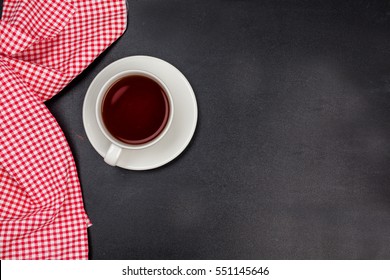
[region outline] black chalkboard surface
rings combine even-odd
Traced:
[[[390,7],[387,1],[309,1],[305,0],[241,1],[214,0],[204,1],[152,0],[130,1],[127,32],[57,96],[47,103],[63,129],[74,153],[82,185],[86,208],[94,225],[90,229],[90,258],[95,259],[390,259]],[[91,81],[105,66],[120,58],[140,54],[158,57],[172,63],[184,73],[193,87],[198,101],[199,115],[197,130],[188,148],[176,160],[158,169],[140,172],[111,167],[104,163],[88,141],[82,123],[83,98]]]

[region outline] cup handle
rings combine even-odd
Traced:
[[[112,166],[116,166],[116,164],[122,151],[122,149],[114,144],[111,144],[104,158],[104,161],[108,164]]]

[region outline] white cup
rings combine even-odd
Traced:
[[[148,72],[139,70],[128,70],[117,74],[111,78],[104,84],[99,93],[97,99],[95,111],[98,125],[100,129],[104,135],[111,143],[111,144],[105,155],[104,160],[106,163],[112,166],[116,166],[116,164],[119,159],[123,149],[143,149],[155,144],[160,141],[169,129],[171,125],[173,117],[174,112],[174,108],[171,94],[168,88],[159,78],[152,74]],[[131,75],[135,75],[142,76],[149,78],[159,84],[166,94],[168,98],[169,108],[169,113],[167,122],[164,128],[160,134],[155,138],[150,141],[143,144],[131,145],[120,141],[111,135],[105,126],[103,122],[102,115],[102,103],[105,95],[111,86],[120,79]]]

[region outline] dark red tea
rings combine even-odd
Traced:
[[[111,135],[124,143],[134,145],[146,143],[156,138],[163,130],[167,123],[169,115],[169,103],[168,98],[163,88],[156,82],[150,78],[139,75],[132,75],[120,79],[111,86],[107,91],[102,103],[102,117],[104,125]]]

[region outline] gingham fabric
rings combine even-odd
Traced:
[[[81,190],[73,157],[64,135],[56,121],[43,102],[56,94],[84,69],[103,51],[125,31],[127,16],[125,0],[98,0],[76,1],[52,0],[4,0],[3,5],[3,14],[0,23],[0,259],[88,259],[87,229],[89,221],[84,209]]]

